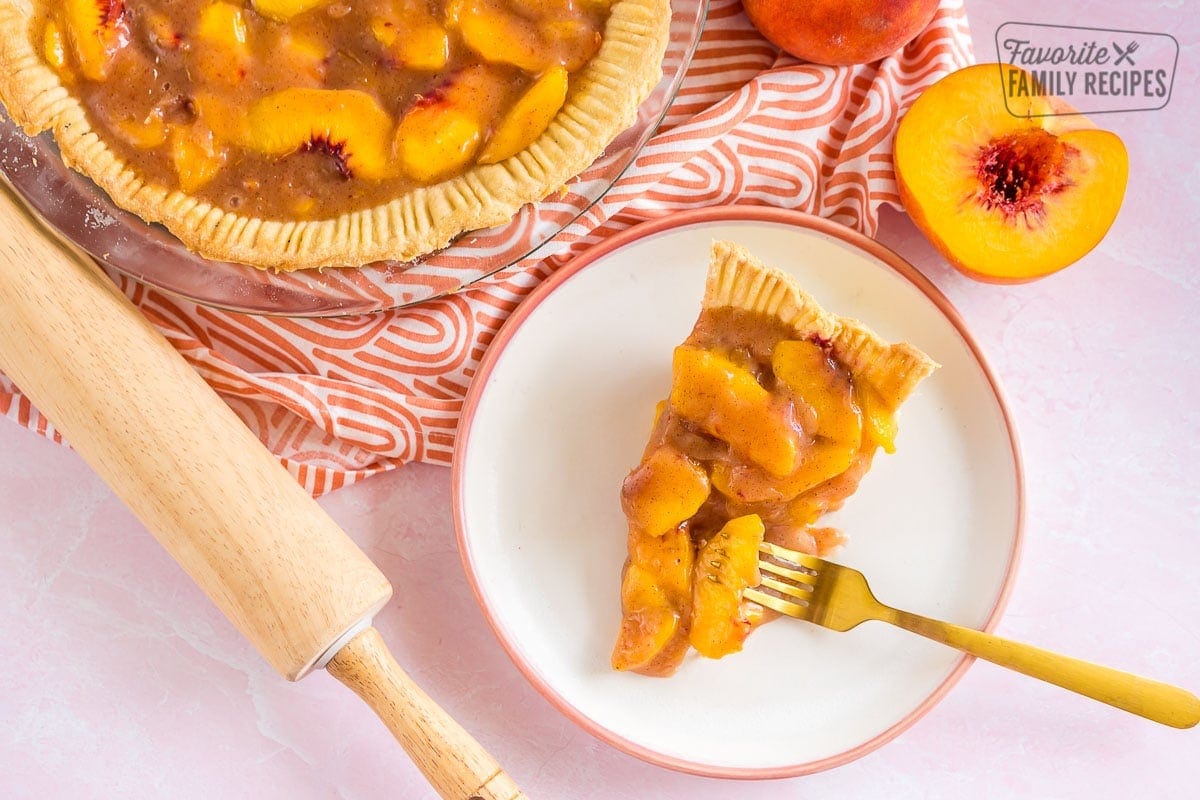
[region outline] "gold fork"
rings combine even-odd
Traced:
[[[868,620],[883,621],[994,663],[1059,686],[1151,720],[1177,728],[1190,728],[1200,722],[1200,698],[1178,687],[1054,653],[983,632],[889,607],[876,600],[860,571],[769,543],[761,544],[759,566],[764,575],[758,588],[744,591],[745,598],[786,615],[811,622],[838,631],[847,631]]]

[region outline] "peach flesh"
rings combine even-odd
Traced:
[[[1058,97],[1009,95],[1003,87],[1014,85],[1020,68],[992,63],[975,65],[952,73],[924,91],[901,120],[894,141],[894,163],[902,204],[918,228],[955,268],[978,280],[1015,283],[1040,278],[1075,263],[1100,242],[1113,222],[1122,203],[1128,176],[1128,155],[1118,135],[1101,129]]]

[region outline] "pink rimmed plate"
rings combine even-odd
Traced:
[[[756,630],[743,652],[715,662],[692,656],[668,680],[614,673],[607,662],[619,622],[619,575],[625,555],[625,523],[618,501],[620,481],[639,459],[656,402],[669,390],[671,350],[688,334],[699,307],[710,242],[721,237],[741,242],[767,263],[789,270],[827,309],[864,320],[885,337],[915,343],[943,365],[902,408],[897,454],[880,457],[857,493],[831,520],[852,538],[837,559],[863,570],[881,599],[894,605],[975,627],[991,628],[998,620],[1014,575],[1023,521],[1022,469],[1015,434],[999,385],[957,313],[933,285],[892,251],[835,223],[778,209],[723,207],[683,213],[614,236],[559,271],[518,308],[490,347],[467,399],[454,464],[455,515],[464,567],[485,615],[507,652],[532,684],[562,712],[600,739],[652,763],[697,774],[734,778],[776,778],[805,774],[846,763],[882,745],[909,727],[945,695],[971,663],[960,653],[876,622],[841,634],[785,619]]]

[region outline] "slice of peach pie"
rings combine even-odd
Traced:
[[[282,269],[353,266],[384,259],[408,260],[440,248],[462,232],[506,222],[526,203],[543,199],[582,171],[636,118],[637,108],[659,81],[670,21],[669,0],[0,0],[0,96],[11,117],[31,133],[52,130],[65,160],[104,188],[119,206],[167,227],[190,248],[208,257]]]
[[[620,498],[628,523],[628,554],[621,587],[623,618],[611,666],[658,677],[673,674],[690,648],[715,659],[740,650],[749,632],[764,620],[764,609],[742,598],[743,590],[758,583],[757,550],[763,540],[820,556],[843,542],[839,531],[815,525],[856,490],[878,448],[894,451],[896,409],[937,365],[908,343],[888,344],[859,322],[827,313],[785,273],[766,267],[737,244],[717,241],[713,248],[702,311],[688,339],[674,351],[670,396],[660,404],[642,461],[624,480]]]

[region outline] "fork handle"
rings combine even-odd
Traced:
[[[991,634],[906,612],[884,607],[888,612],[879,616],[883,621],[997,664],[1050,683],[1154,721],[1177,728],[1190,728],[1200,722],[1200,698],[1178,687],[1002,638]]]

